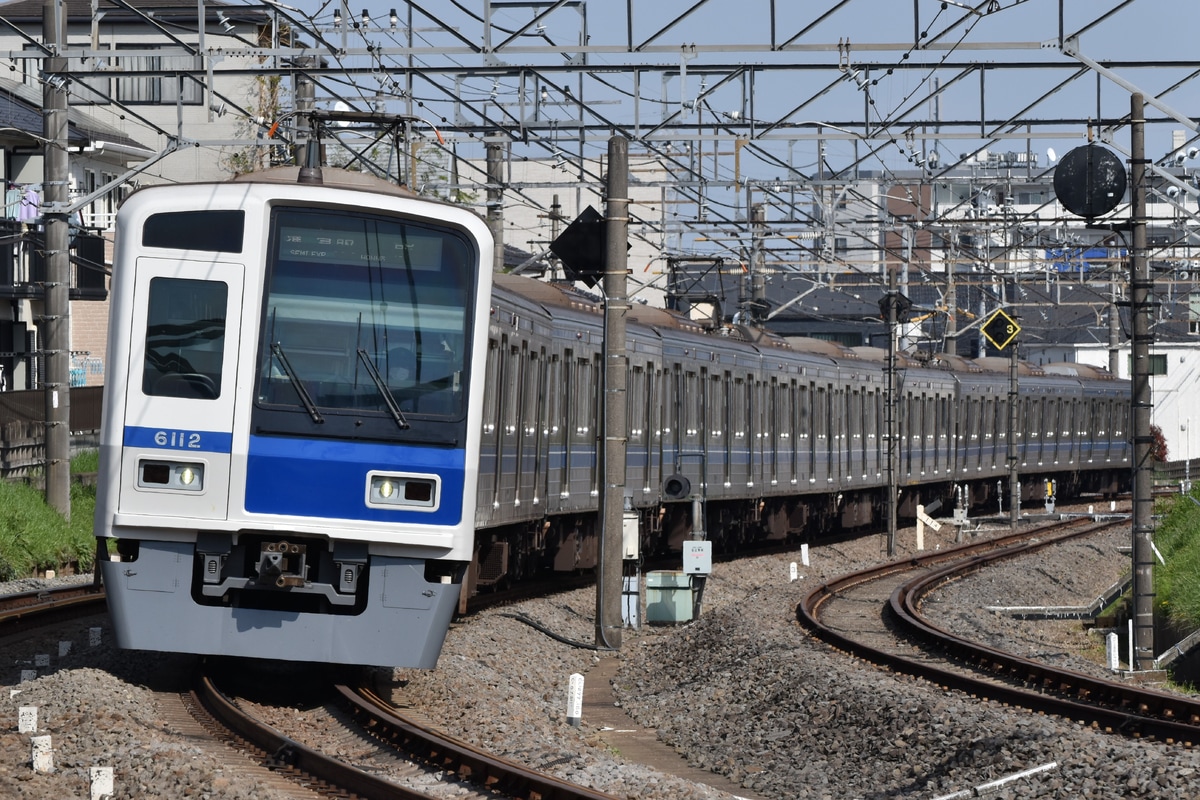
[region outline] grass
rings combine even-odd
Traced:
[[[23,483],[0,481],[0,581],[33,576],[47,569],[87,572],[93,568],[95,541],[93,537],[93,516],[95,505],[95,488],[72,480],[70,489],[71,519],[70,524],[54,509],[46,504],[43,492]],[[72,459],[71,475],[96,471],[98,467],[98,453],[89,450]]]
[[[1163,507],[1163,515],[1154,535],[1154,542],[1166,563],[1155,563],[1154,582],[1158,616],[1165,619],[1173,629],[1185,633],[1200,627],[1200,506],[1196,501],[1200,483],[1190,496],[1175,496]]]

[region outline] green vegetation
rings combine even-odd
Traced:
[[[59,513],[46,505],[43,491],[25,484],[0,481],[0,581],[33,576],[44,569],[90,571],[94,561],[93,515],[95,504],[95,488],[73,479],[71,487],[71,523],[67,523]],[[72,459],[71,472],[73,476],[83,473],[95,473],[98,467],[98,454],[91,450]]]
[[[1158,616],[1166,621],[1174,630],[1185,633],[1200,627],[1200,508],[1196,489],[1189,496],[1178,496],[1165,504],[1163,517],[1155,532],[1154,540],[1166,563],[1155,565],[1154,579]]]

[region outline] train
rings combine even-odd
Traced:
[[[492,236],[478,215],[360,173],[284,166],[219,183],[146,187],[130,195],[118,210],[95,529],[99,562],[119,646],[133,649],[326,663],[434,668],[450,623],[468,597],[541,575],[592,570],[598,564],[604,313],[602,303],[571,286],[491,271]],[[666,309],[636,304],[627,314],[625,518],[635,520],[638,558],[672,554],[701,530],[719,552],[861,528],[879,521],[894,483],[900,515],[941,500],[975,508],[1000,499],[1014,441],[1024,502],[1056,492],[1114,494],[1130,481],[1129,383],[1084,365],[1023,366],[1015,399],[1007,365],[944,356],[898,356],[894,371],[878,350],[778,337],[755,327],[703,324]],[[887,470],[889,417],[896,432],[896,475]],[[1018,427],[1009,440],[1009,409],[1016,402]]]

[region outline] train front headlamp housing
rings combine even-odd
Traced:
[[[366,502],[369,507],[421,511],[436,511],[440,503],[440,477],[432,474],[421,474],[370,472],[368,478]]]
[[[175,462],[152,460],[144,460],[138,463],[138,488],[176,490],[198,492],[204,490],[204,464],[192,462]]]

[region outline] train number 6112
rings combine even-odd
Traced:
[[[201,449],[201,434],[196,432],[158,430],[154,435],[154,441],[157,446],[193,449]]]

